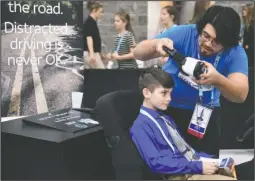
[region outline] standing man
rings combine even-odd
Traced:
[[[196,80],[180,72],[175,61],[169,58],[163,68],[167,72],[173,76],[175,82],[175,86],[171,94],[172,99],[168,108],[169,113],[177,123],[187,142],[197,150],[205,152],[219,156],[220,138],[219,109],[219,99],[221,94],[230,101],[235,102],[242,102],[246,99],[248,92],[248,65],[247,57],[243,48],[239,45],[240,23],[240,18],[237,12],[230,7],[216,6],[212,6],[207,10],[202,18],[196,24],[186,25],[181,25],[171,29],[159,35],[154,40],[146,40],[139,43],[135,49],[134,54],[135,58],[145,61],[154,58],[162,56],[167,56],[166,52],[161,48],[164,45],[171,49],[175,49],[186,57],[192,57],[204,61],[208,71],[201,75],[201,80]],[[203,122],[199,121],[198,118],[203,110]]]

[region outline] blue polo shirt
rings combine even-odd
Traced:
[[[179,70],[176,63],[170,57],[164,66],[163,65],[163,70],[171,74],[175,82],[175,86],[171,94],[171,98],[170,106],[186,109],[194,109],[195,105],[199,98],[198,93],[198,87],[196,83],[189,77],[182,74]],[[173,28],[169,29],[163,33],[154,38],[168,38],[173,40],[174,46],[175,49],[182,54],[187,57],[191,57],[199,59],[206,61],[214,65],[217,54],[213,55],[209,57],[205,57],[199,54],[199,50],[198,39],[199,36],[196,25],[192,24],[187,25],[180,25]],[[232,73],[238,72],[243,74],[248,75],[248,60],[245,51],[241,45],[237,45],[229,49],[224,50],[221,55],[216,70],[226,77]],[[220,91],[216,88],[210,89],[210,86],[203,86],[203,104],[207,105],[211,104],[216,107],[220,107],[219,99],[220,95]],[[211,95],[213,92],[214,97],[211,101]]]

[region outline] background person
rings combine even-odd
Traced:
[[[178,9],[177,11],[176,7],[172,6],[164,6],[166,7],[162,8],[160,17],[160,21],[163,27],[163,30],[161,30],[160,34],[165,32],[166,30],[171,28],[177,26],[176,22],[178,14]],[[168,58],[167,57],[163,57],[159,59],[159,63],[161,67],[165,64]]]
[[[119,11],[121,12],[116,13],[114,17],[114,25],[118,33],[114,41],[114,47],[113,52],[108,54],[107,57],[108,60],[116,60],[118,64],[118,68],[120,69],[133,68],[138,68],[138,64],[134,58],[133,51],[136,45],[134,33],[131,25],[130,18],[129,14],[124,11]]]
[[[243,42],[243,46],[245,50],[248,57],[248,63],[249,67],[253,68],[254,66],[254,5],[252,4],[248,4],[243,7],[242,15],[244,24]]]
[[[178,14],[178,10],[173,6],[166,6],[161,9],[160,18],[160,22],[162,29],[161,28],[160,33],[162,33],[168,29],[173,27],[178,25],[175,24],[177,23],[176,22]]]
[[[161,29],[160,30],[157,34],[157,35],[165,32],[166,30],[174,27],[177,26],[176,22],[178,15],[178,11],[176,7],[168,5],[162,8],[160,14],[160,25]],[[162,67],[166,62],[169,59],[166,57],[161,57],[156,59],[150,60],[150,63],[146,63],[151,65],[157,65],[158,67]]]

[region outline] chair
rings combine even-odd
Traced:
[[[240,127],[240,130],[237,135],[237,141],[244,143],[244,142],[248,140],[248,138],[251,138],[254,144],[254,136],[253,138],[254,132],[254,114],[252,114],[244,123],[242,127]],[[236,166],[237,175],[238,179],[243,180],[254,180],[254,157],[253,159],[247,162],[240,164]]]
[[[140,107],[142,103],[142,96],[137,92],[126,90],[122,90],[109,93],[102,96],[97,100],[96,105],[94,110],[95,112],[96,118],[100,123],[104,130],[104,134],[110,150],[112,159],[112,163],[115,171],[115,179],[120,180],[145,180],[160,179],[157,175],[152,173],[141,157],[138,151],[132,141],[129,134],[129,129],[139,113]]]

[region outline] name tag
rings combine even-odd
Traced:
[[[178,75],[178,77],[184,81],[184,82],[188,84],[194,88],[198,90],[199,88],[198,84],[192,80],[192,77],[185,75],[180,71]],[[213,90],[214,87],[211,85],[201,85],[203,91],[209,91]]]
[[[200,104],[196,104],[191,120],[188,129],[188,133],[200,139],[202,139],[205,134],[212,112],[212,109],[206,107]]]

